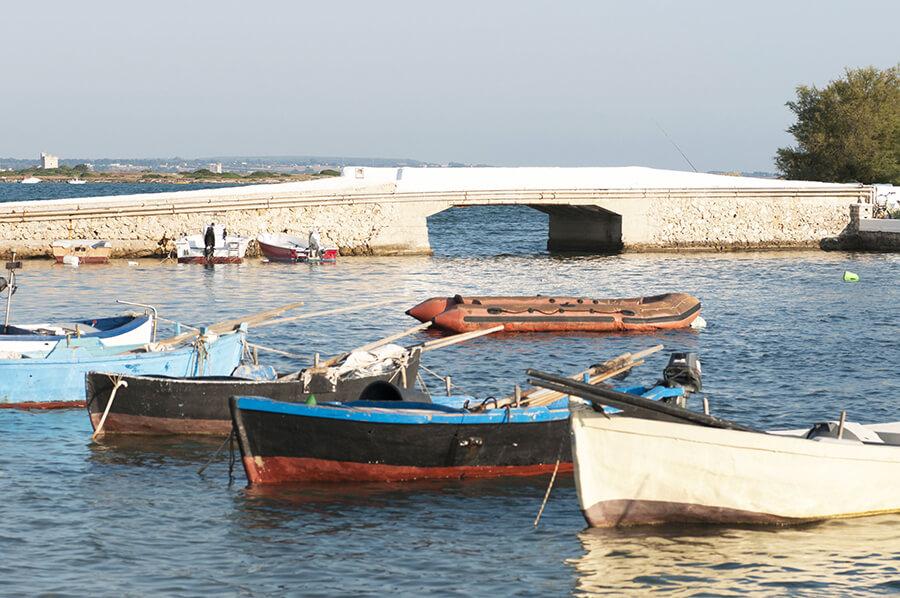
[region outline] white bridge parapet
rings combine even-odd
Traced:
[[[614,168],[389,168],[345,167],[341,176],[293,183],[233,187],[192,191],[56,200],[0,203],[0,251],[17,250],[20,255],[46,254],[51,241],[62,238],[100,238],[112,241],[117,256],[150,255],[178,235],[197,232],[210,221],[225,223],[230,232],[251,236],[266,232],[304,233],[316,227],[325,241],[340,245],[343,254],[397,254],[430,252],[426,217],[454,206],[525,205],[550,214],[549,249],[592,252],[629,249],[716,248],[770,248],[814,246],[824,238],[839,235],[848,224],[847,207],[854,203],[872,203],[872,187],[702,174],[634,167]]]

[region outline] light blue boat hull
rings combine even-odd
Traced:
[[[169,351],[132,353],[97,347],[88,341],[77,347],[58,347],[44,359],[20,359],[0,360],[0,406],[62,406],[69,402],[74,406],[85,401],[85,374],[90,371],[97,371],[143,375],[162,375],[178,377],[230,375],[242,358],[244,333],[237,332],[221,336],[206,345],[206,352],[201,358],[195,346],[186,346]]]

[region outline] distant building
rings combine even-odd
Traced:
[[[218,174],[222,174],[223,170],[223,166],[221,162],[217,162],[219,163],[213,163],[209,165],[209,170],[213,173]]]
[[[42,152],[41,155],[41,168],[46,170],[47,169],[57,169],[59,166],[59,158],[51,154]]]

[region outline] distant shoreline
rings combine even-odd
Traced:
[[[124,173],[98,173],[94,172],[75,175],[70,172],[54,173],[38,171],[19,172],[0,172],[0,183],[19,184],[23,179],[34,176],[43,182],[64,183],[76,178],[88,184],[101,183],[115,183],[182,184],[186,185],[195,184],[249,185],[304,181],[329,175],[313,174],[283,174],[273,173],[269,176],[259,174],[243,175],[232,173],[197,175],[193,173],[168,173],[146,172]]]

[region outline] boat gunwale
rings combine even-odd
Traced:
[[[84,324],[90,326],[95,326],[87,322],[94,321],[124,319],[129,320],[120,326],[96,332],[87,332],[80,334],[81,338],[96,338],[103,339],[122,335],[136,330],[147,323],[152,323],[152,316],[144,314],[135,316],[113,316],[106,318],[87,319],[75,320],[65,323]],[[19,341],[25,342],[38,340],[45,341],[61,341],[66,339],[68,335],[44,335],[33,333],[25,333],[21,334],[0,334],[0,342],[8,341],[12,342]],[[22,330],[30,330],[16,325],[10,325],[11,328]],[[47,326],[55,326],[52,322]]]
[[[301,403],[286,403],[261,397],[235,396],[237,410],[254,411],[296,417],[304,417],[384,424],[430,425],[497,424],[520,424],[549,422],[569,419],[569,408],[550,409],[544,406],[526,408],[498,409],[476,413],[463,409],[432,403],[396,402],[399,406],[393,407],[394,402],[358,401],[343,403],[322,403],[312,406]]]
[[[572,418],[572,426],[581,425],[590,430],[605,433],[655,438],[670,441],[717,447],[725,449],[754,451],[765,453],[781,453],[799,457],[854,461],[900,462],[900,444],[867,442],[848,439],[844,441],[824,442],[800,436],[770,433],[765,431],[752,431],[712,428],[693,424],[655,420],[636,417],[615,415],[611,418],[587,417],[581,414]],[[739,435],[744,439],[755,438],[764,438],[774,443],[781,443],[812,448],[816,449],[812,451],[805,451],[782,449],[775,447],[755,446],[745,443],[721,442],[693,437],[689,434],[671,434],[615,428],[608,426],[615,420],[629,420],[653,423],[650,425],[678,426],[680,430],[703,430],[702,434],[711,434],[731,437]],[[870,447],[881,447],[897,451],[896,459],[854,457],[825,454],[833,451],[829,449],[853,450],[857,451]]]

